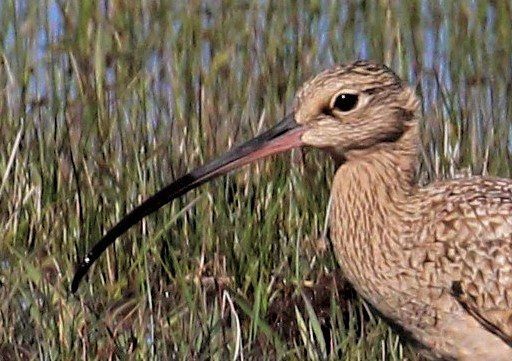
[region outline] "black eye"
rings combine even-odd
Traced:
[[[337,96],[332,106],[334,110],[335,109],[343,112],[347,112],[355,108],[358,102],[358,94],[342,93]]]

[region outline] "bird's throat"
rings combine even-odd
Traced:
[[[347,277],[363,296],[376,293],[376,288],[385,287],[385,279],[393,267],[400,262],[400,249],[408,240],[403,238],[408,234],[407,227],[415,216],[415,174],[417,159],[417,145],[418,141],[416,125],[405,131],[403,136],[394,143],[386,143],[372,149],[358,150],[359,154],[348,154],[346,160],[338,169],[334,178],[332,190],[333,204],[330,217],[331,235],[336,256]]]

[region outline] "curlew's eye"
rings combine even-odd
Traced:
[[[335,98],[331,106],[333,110],[337,110],[343,112],[347,112],[354,109],[357,105],[358,101],[358,96],[357,94],[347,93],[339,93]]]

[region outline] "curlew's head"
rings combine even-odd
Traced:
[[[303,144],[327,150],[336,157],[344,158],[352,149],[370,149],[377,144],[393,142],[400,138],[408,129],[416,125],[415,114],[419,103],[412,89],[402,84],[401,80],[387,66],[365,61],[358,61],[353,63],[339,66],[324,71],[308,82],[299,91],[295,100],[295,120],[306,128],[301,138]]]
[[[338,66],[321,73],[306,83],[297,93],[291,113],[269,130],[249,141],[232,149],[224,155],[192,171],[164,188],[138,206],[116,224],[90,251],[79,264],[72,283],[72,292],[76,291],[81,280],[95,260],[121,235],[146,216],[154,212],[174,199],[218,176],[268,155],[279,153],[300,146],[311,146],[327,150],[337,158],[342,158],[350,154],[351,150],[370,149],[380,144],[397,141],[409,129],[415,126],[414,114],[418,107],[418,102],[412,90],[402,84],[399,78],[386,66],[364,61],[358,61],[353,63]]]

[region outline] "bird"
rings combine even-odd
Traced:
[[[512,360],[512,179],[478,176],[438,181],[422,186],[418,184],[420,103],[415,91],[387,66],[374,61],[358,60],[328,68],[305,82],[297,92],[290,112],[273,127],[245,143],[234,147],[224,155],[197,168],[154,194],[119,221],[86,255],[78,265],[72,284],[72,292],[76,292],[80,282],[96,259],[121,235],[140,220],[178,197],[212,179],[263,157],[301,147],[314,147],[329,153],[337,165],[331,187],[330,238],[335,256],[344,275],[359,295],[371,308],[415,346],[423,357],[434,360]]]

